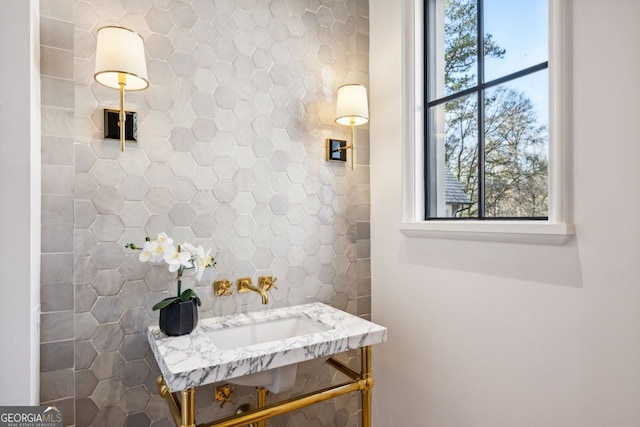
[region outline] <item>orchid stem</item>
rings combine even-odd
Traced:
[[[177,295],[180,299],[181,295],[181,279],[184,268],[181,265],[178,269],[177,274]],[[178,253],[182,252],[181,251],[181,245],[178,245],[177,250]]]
[[[180,297],[182,292],[181,291],[181,279],[184,267],[180,267],[178,270],[177,275],[177,296]]]

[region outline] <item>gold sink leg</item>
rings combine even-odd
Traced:
[[[257,408],[259,409],[265,407],[267,404],[267,400],[266,400],[268,392],[267,388],[261,387],[257,387]],[[266,420],[261,420],[256,423],[256,427],[266,427]]]
[[[181,427],[195,427],[195,388],[189,388],[181,391],[182,402],[181,409]]]
[[[163,376],[162,375],[157,378],[156,383],[158,387],[159,395],[164,398],[168,405],[176,426],[181,427],[195,427],[195,388],[191,388],[181,391],[181,402],[179,403],[174,395],[169,389]]]
[[[373,387],[373,381],[371,365],[371,346],[361,347],[361,379],[363,386],[361,390],[362,402],[362,427],[371,427],[371,390]]]

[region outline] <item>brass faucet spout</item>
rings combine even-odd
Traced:
[[[259,293],[262,299],[262,304],[268,304],[268,296],[266,290],[253,286],[251,278],[242,278],[237,280],[237,288],[239,293],[245,293],[251,291]]]
[[[262,290],[257,291],[259,292],[262,298],[262,304],[264,305],[268,304],[268,296],[266,292]]]

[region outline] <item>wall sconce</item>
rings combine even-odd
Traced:
[[[326,160],[346,161],[346,150],[351,149],[351,168],[354,169],[355,137],[355,126],[366,124],[369,120],[369,116],[367,96],[367,90],[363,85],[355,84],[348,84],[338,88],[336,107],[336,123],[351,127],[351,144],[349,145],[344,141],[333,139],[327,139],[326,145],[327,153]]]
[[[124,113],[124,97],[125,91],[136,91],[146,89],[149,85],[142,37],[134,31],[119,26],[107,26],[99,29],[97,35],[96,61],[94,79],[99,83],[109,88],[120,89],[120,99],[119,118],[118,122],[121,152],[125,150],[125,141],[126,131],[125,124],[127,115],[131,116],[131,112]],[[105,137],[114,135],[106,131],[109,125],[105,122]]]

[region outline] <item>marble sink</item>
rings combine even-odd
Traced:
[[[328,356],[349,350],[380,343],[386,340],[386,328],[321,303],[303,305],[227,316],[202,319],[190,335],[170,337],[163,334],[156,325],[148,328],[148,339],[161,371],[171,392],[216,382],[225,381],[241,385],[263,386],[276,393],[291,387],[295,383],[296,367],[299,362]]]
[[[237,324],[226,328],[218,328],[205,331],[205,335],[221,350],[237,349],[265,343],[280,341],[326,331],[330,329],[328,325],[321,323],[302,315],[292,313],[291,317],[288,317]],[[295,384],[298,363],[283,366],[237,377],[227,379],[229,383],[246,386],[264,387],[273,393],[277,393],[291,389]]]
[[[218,328],[206,330],[205,334],[220,350],[225,350],[251,346],[264,343],[288,339],[329,330],[331,327],[302,315],[294,314],[290,317],[278,318],[276,319],[236,324],[225,328]]]

